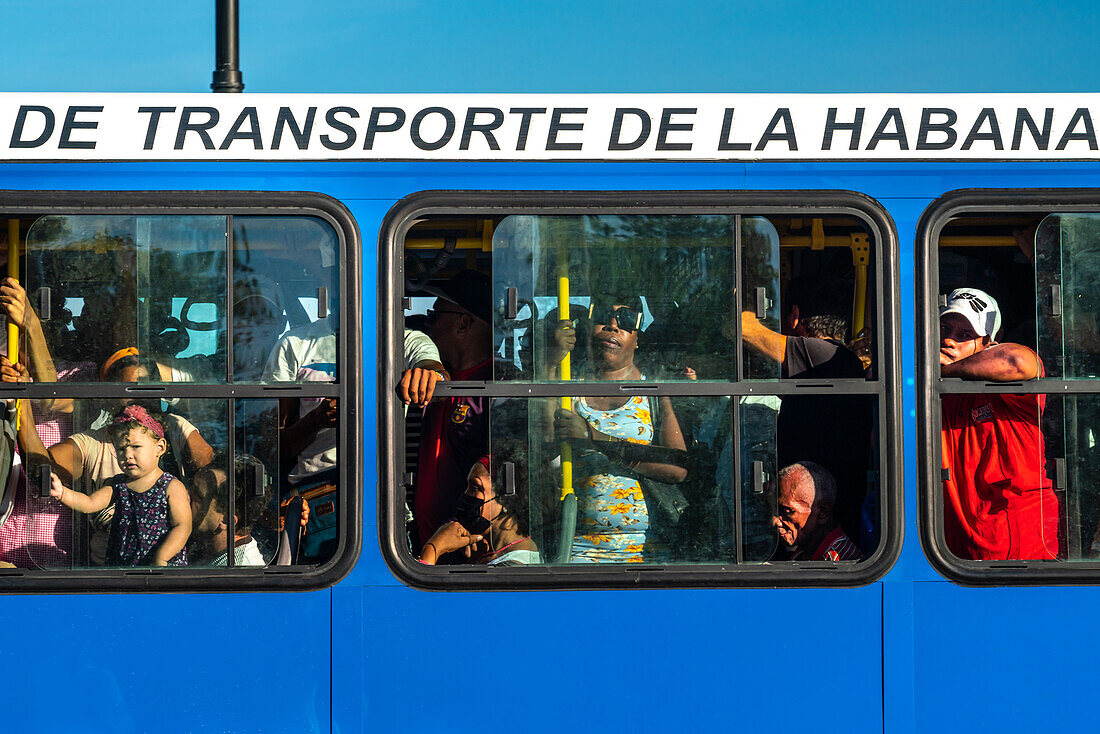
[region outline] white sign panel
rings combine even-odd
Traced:
[[[902,160],[965,160],[1100,159],[1095,121],[1100,112],[1100,94],[836,94],[465,95],[53,94],[0,94],[0,160]]]

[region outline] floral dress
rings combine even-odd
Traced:
[[[625,473],[623,467],[611,463],[601,452],[587,451],[578,456],[577,471],[584,483],[578,488],[577,534],[574,539],[571,561],[575,563],[600,563],[660,562],[667,553],[654,539],[648,539],[649,515],[641,485],[636,475]],[[599,432],[634,443],[651,444],[654,438],[654,425],[648,396],[634,396],[621,407],[610,410],[598,410],[589,406],[584,398],[573,398],[573,410]]]
[[[143,492],[136,492],[127,486],[120,475],[114,479],[115,510],[106,553],[106,566],[129,566],[152,565],[152,554],[155,548],[169,531],[167,487],[176,478],[165,471],[151,488]],[[168,561],[168,566],[186,566],[188,561],[185,548]]]

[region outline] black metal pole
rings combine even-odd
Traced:
[[[213,73],[212,90],[217,93],[238,93],[243,91],[244,86],[242,74],[239,68],[238,25],[238,0],[216,0],[216,67]]]

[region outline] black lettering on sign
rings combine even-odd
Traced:
[[[923,108],[916,150],[945,150],[951,148],[957,140],[957,134],[953,127],[957,119],[957,113],[951,108]],[[932,132],[944,134],[944,139],[938,142],[930,142],[929,137]],[[932,123],[932,115],[941,116],[945,119],[941,122]]]
[[[94,149],[96,145],[95,141],[75,141],[71,139],[72,131],[77,130],[93,130],[98,128],[98,121],[85,120],[77,121],[76,114],[103,112],[103,106],[72,106],[68,108],[61,132],[58,145],[58,149]]]
[[[313,107],[308,108],[307,115],[302,127],[299,127],[291,109],[287,107],[281,107],[277,117],[272,137],[271,150],[279,150],[284,130],[288,127],[298,149],[307,151],[315,119],[317,108]]]
[[[473,133],[478,132],[484,136],[491,150],[500,150],[500,146],[492,132],[503,124],[504,116],[502,110],[495,108],[484,108],[472,107],[468,109],[460,142],[460,150],[469,150],[470,141]],[[482,123],[474,122],[479,114],[492,116],[491,121]]]
[[[250,106],[244,108],[235,120],[218,150],[227,150],[235,140],[251,140],[255,150],[262,150],[263,146],[258,116],[256,108]],[[246,122],[249,126],[247,130],[242,130]]]
[[[735,142],[731,140],[735,108],[725,108],[724,112],[722,128],[718,146],[718,150],[723,151],[746,151],[751,150],[751,143]]]
[[[985,107],[979,114],[961,147],[962,150],[969,150],[976,140],[988,140],[993,142],[995,149],[1000,151],[1004,149],[998,121],[994,109]],[[989,132],[981,132],[981,128],[988,123],[989,127]]]
[[[162,113],[175,113],[175,107],[139,107],[138,114],[150,114],[149,121],[143,146],[143,150],[153,150],[155,139]]]
[[[647,112],[638,108],[617,108],[614,115],[612,128],[608,145],[608,151],[618,151],[635,150],[643,146],[650,135],[652,126],[651,119]],[[637,118],[640,123],[640,131],[634,141],[622,142],[621,138],[623,119],[627,114]]]
[[[372,108],[364,140],[364,150],[372,150],[376,133],[394,132],[400,129],[404,124],[406,117],[404,109],[393,107]],[[389,115],[393,118],[391,122],[384,124],[380,122],[382,115]]]
[[[1011,149],[1015,151],[1020,150],[1024,126],[1026,125],[1033,140],[1039,150],[1048,150],[1053,117],[1053,108],[1045,108],[1042,131],[1041,132],[1027,108],[1018,108]]]
[[[889,108],[881,120],[868,144],[867,150],[874,150],[880,142],[891,140],[898,142],[900,151],[909,149],[903,120],[899,108]],[[892,123],[895,129],[891,132],[887,129]]]
[[[521,118],[519,131],[517,136],[516,151],[524,151],[529,132],[532,116],[536,114],[546,114],[546,108],[511,108],[508,114],[520,114]]]
[[[1097,142],[1091,114],[1087,108],[1078,108],[1075,112],[1062,137],[1057,145],[1055,150],[1064,150],[1070,141],[1082,140],[1088,142],[1090,150],[1097,150]],[[1075,132],[1078,124],[1083,124],[1083,132]]]
[[[558,142],[559,133],[565,131],[582,131],[583,123],[563,122],[562,117],[568,115],[586,114],[589,108],[555,108],[551,114],[551,120],[545,150],[582,150],[582,142]]]
[[[662,117],[658,133],[655,149],[661,151],[691,150],[692,142],[669,143],[667,139],[670,132],[690,132],[693,128],[693,123],[671,123],[672,115],[693,115],[697,113],[697,108],[665,108],[662,112]]]
[[[432,151],[442,148],[450,141],[455,131],[455,117],[449,109],[442,107],[430,107],[421,110],[414,115],[411,124],[410,132],[413,143],[421,150]],[[420,129],[424,119],[431,114],[437,114],[443,116],[445,123],[445,129],[441,137],[433,142],[428,142],[423,139]]]
[[[856,108],[852,123],[838,122],[837,117],[838,108],[829,108],[822,141],[822,150],[831,150],[832,140],[835,130],[846,130],[850,132],[849,150],[853,151],[858,150],[865,112],[865,108]]]
[[[193,131],[198,134],[206,150],[213,150],[215,146],[208,131],[218,124],[219,118],[219,112],[216,108],[208,107],[183,107],[173,148],[175,150],[183,150],[186,134]],[[191,117],[196,114],[204,114],[208,116],[206,122],[191,123]]]
[[[345,138],[341,141],[335,141],[327,134],[319,137],[322,145],[331,150],[346,150],[354,144],[356,137],[356,131],[352,126],[336,118],[338,114],[347,115],[351,120],[359,117],[357,110],[349,107],[333,107],[326,112],[325,121],[330,127],[345,134]]]
[[[17,113],[9,146],[13,149],[20,148],[35,148],[41,146],[51,137],[54,130],[55,120],[53,111],[49,107],[29,105],[21,105]],[[43,129],[40,135],[32,140],[23,140],[23,135],[28,116],[32,113],[42,118],[43,124]]]
[[[793,122],[788,108],[778,108],[756,146],[756,150],[763,150],[767,144],[773,141],[785,141],[788,145],[789,150],[794,151],[798,150]],[[782,123],[784,131],[776,133],[776,129]]]

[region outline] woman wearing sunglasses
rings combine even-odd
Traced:
[[[651,530],[650,513],[643,484],[648,480],[669,484],[681,483],[687,476],[685,441],[668,397],[625,396],[573,398],[572,410],[558,409],[554,415],[554,438],[573,444],[574,482],[578,500],[577,525],[571,557],[573,563],[667,562],[669,553]],[[640,298],[634,297],[594,299],[589,312],[591,327],[586,365],[578,379],[604,381],[631,381],[647,379],[635,362],[643,318]],[[577,341],[568,322],[561,322],[553,344],[568,352]]]

